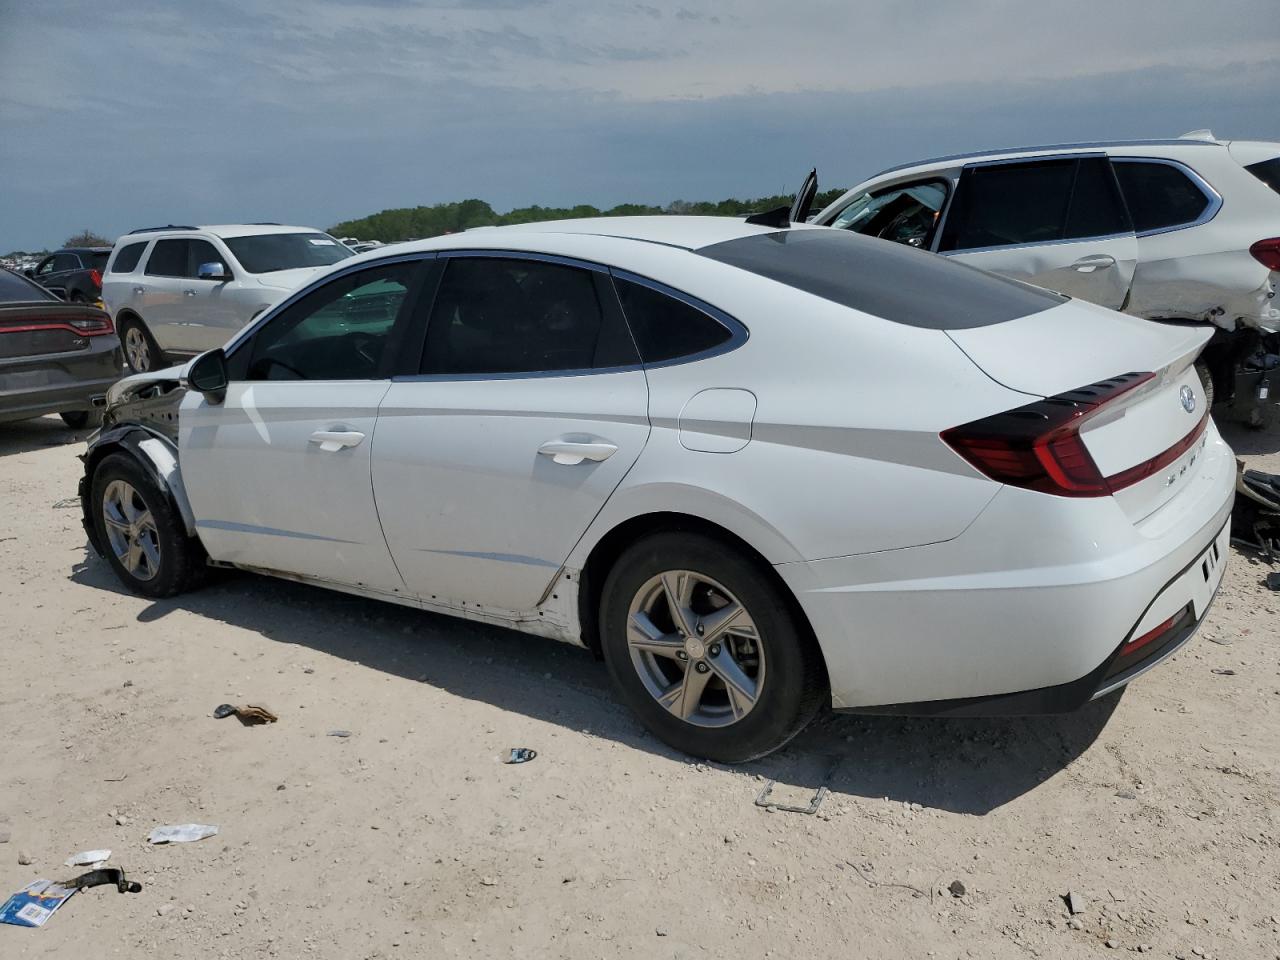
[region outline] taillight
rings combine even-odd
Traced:
[[[1270,270],[1280,272],[1280,238],[1268,238],[1256,242],[1248,249],[1251,255]]]
[[[102,276],[99,270],[95,269],[91,269],[89,273],[90,279],[94,286],[100,289],[102,284]]]
[[[71,326],[77,331],[86,336],[95,336],[113,333],[113,325],[109,316],[105,314],[101,316],[88,318],[77,318],[70,321]]]
[[[999,482],[1064,497],[1100,497],[1112,494],[1119,487],[1103,476],[1080,436],[1080,427],[1113,400],[1155,378],[1152,372],[1134,372],[1113,378],[944,431],[941,438],[982,473]]]
[[[1191,607],[1188,606],[1149,631],[1125,642],[1120,651],[1120,656],[1127,656],[1172,632],[1183,627],[1193,615]]]

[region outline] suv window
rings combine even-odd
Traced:
[[[194,238],[187,241],[188,245],[186,271],[185,276],[191,278],[197,278],[200,265],[207,263],[221,263],[226,268],[224,257],[213,244],[203,239]]]
[[[110,273],[129,273],[134,272],[147,244],[147,240],[130,244],[121,248],[111,266]]]
[[[104,269],[110,256],[110,250],[105,251],[92,251],[88,253],[85,261],[87,265],[100,271]]]
[[[532,259],[488,257],[449,257],[429,320],[420,372],[428,374],[484,374],[531,373],[589,369],[612,362],[597,355],[605,320],[593,273],[585,269]]]
[[[940,242],[940,250],[964,250],[1106,236],[1129,232],[1131,228],[1107,160],[1101,157],[991,164],[964,170]]]
[[[354,380],[374,378],[380,373],[382,358],[418,263],[404,262],[360,271],[330,281],[275,316],[256,333],[247,348],[251,351],[246,380]]]
[[[1247,170],[1265,183],[1275,192],[1280,193],[1280,156],[1272,159],[1245,166]]]
[[[309,233],[268,234],[223,238],[224,242],[245,271],[257,274],[289,269],[329,265],[354,255],[353,251],[333,238],[318,232]]]
[[[1114,166],[1137,232],[1144,232],[1189,224],[1198,219],[1210,205],[1210,199],[1183,171],[1172,165],[1165,163],[1116,159]]]
[[[615,277],[615,285],[630,329],[644,363],[656,363],[699,354],[723,344],[732,337],[732,332],[723,324],[698,308],[643,284]]]
[[[71,271],[81,269],[81,263],[78,256],[70,253],[58,253],[53,256],[52,272]]]
[[[157,241],[149,256],[145,271],[146,275],[169,277],[181,277],[186,276],[188,239],[164,239]]]
[[[913,246],[928,248],[939,213],[946,200],[948,189],[945,183],[938,180],[899,185],[858,196],[835,217],[830,226]]]

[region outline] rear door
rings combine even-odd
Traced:
[[[391,551],[409,589],[429,602],[531,611],[549,587],[566,557],[639,455],[649,435],[647,385],[608,274],[596,267],[531,254],[442,254],[442,274],[429,316],[418,374],[396,378],[382,403],[374,442],[373,479],[377,505]]]
[[[202,541],[213,559],[392,593],[404,588],[388,550],[374,503],[369,467],[377,408],[390,387],[389,370],[420,269],[420,261],[404,260],[340,274],[277,313],[235,347],[228,359],[229,387],[224,402],[213,405],[195,391],[183,398],[180,416],[180,453],[185,482]]]
[[[942,226],[938,252],[976,266],[1114,309],[1125,307],[1138,257],[1137,240],[1109,160],[1100,154],[972,164],[963,169]]]

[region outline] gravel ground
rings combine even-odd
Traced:
[[[156,603],[122,592],[105,564],[87,553],[77,509],[56,506],[74,495],[81,447],[55,418],[0,427],[0,606],[0,727],[6,735],[0,787],[0,891],[75,872],[61,865],[72,852],[103,846],[145,889],[135,896],[100,887],[77,895],[41,931],[0,926],[0,957],[128,956],[177,958],[606,957],[1083,957],[1133,951],[1157,957],[1280,958],[1280,598],[1260,585],[1268,568],[1234,549],[1219,599],[1197,641],[1125,692],[1068,717],[979,721],[825,717],[780,754],[737,768],[692,763],[651,739],[612,697],[603,668],[584,652],[535,638],[270,579],[234,575],[194,594]],[[1280,472],[1280,432],[1228,435],[1253,466]],[[145,836],[157,824],[216,823],[220,835],[194,844],[148,847]],[[752,801],[771,777],[776,800],[803,803],[823,783],[832,790],[815,817],[762,811]],[[210,717],[220,702],[267,704],[280,722],[254,728]],[[503,766],[496,757],[514,745],[537,749],[533,763]],[[1082,910],[1070,918],[1062,895],[1075,892]]]

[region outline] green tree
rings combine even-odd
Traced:
[[[86,228],[64,241],[64,247],[109,247],[113,245],[113,241],[106,238],[90,229]]]

